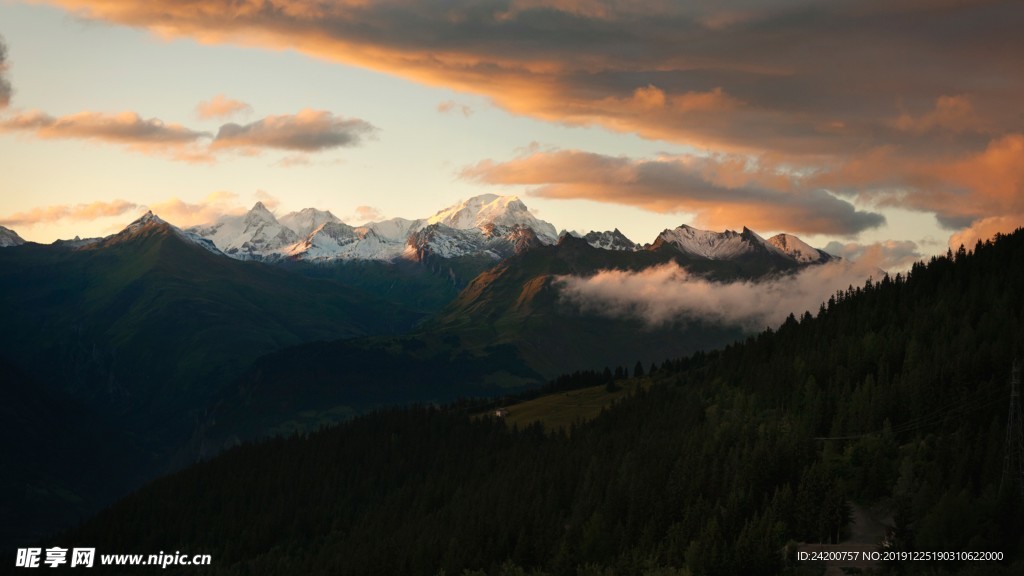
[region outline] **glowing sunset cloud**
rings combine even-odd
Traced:
[[[247,103],[225,97],[223,94],[219,94],[210,100],[201,102],[196,108],[197,116],[202,119],[218,119],[231,117],[240,114],[247,114],[252,112],[252,107]]]
[[[602,202],[635,204],[656,212],[695,212],[698,224],[716,229],[729,227],[737,219],[756,229],[851,235],[884,223],[883,215],[856,210],[850,203],[818,189],[805,190],[798,181],[781,174],[750,171],[735,161],[685,156],[639,161],[621,157],[615,158],[576,151],[539,152],[503,163],[484,161],[463,171],[464,177],[491,184],[518,184],[535,186],[531,193],[539,197],[587,199]]]
[[[884,233],[893,207],[934,215],[946,232],[1024,223],[1020,167],[1024,165],[1024,121],[1019,104],[1024,93],[1024,36],[1018,32],[1024,9],[1020,2],[936,0],[770,0],[697,0],[692,2],[597,0],[412,1],[214,0],[210,1],[46,0],[81,18],[146,30],[165,40],[190,39],[206,50],[227,45],[309,55],[319,60],[381,72],[434,89],[423,109],[462,121],[470,131],[432,134],[428,147],[465,149],[468,141],[515,129],[513,118],[524,117],[560,127],[600,127],[621,138],[605,137],[602,149],[588,149],[582,140],[560,141],[568,132],[544,128],[545,144],[576,153],[606,174],[616,157],[630,158],[622,169],[635,175],[631,185],[612,179],[609,185],[578,169],[575,181],[551,170],[542,178],[535,171],[540,161],[559,162],[558,169],[569,169],[567,151],[528,162],[509,153],[529,138],[444,160],[449,171],[473,165],[462,185],[528,186],[547,210],[555,199],[589,200],[690,216],[706,226],[757,225],[838,236]],[[303,102],[304,112],[195,130],[213,135],[204,154],[232,151],[244,156],[263,150],[305,152],[356,145],[389,120],[390,114],[352,121]],[[748,165],[773,167],[755,181],[742,170],[719,168],[715,178],[655,155],[630,135],[663,143],[672,157],[687,154]],[[218,87],[198,112],[201,119],[223,118],[258,107],[222,96],[228,92],[252,103],[252,93]],[[409,151],[392,141],[380,153],[401,164]],[[495,120],[480,111],[480,97],[511,115]],[[275,164],[314,168],[302,155],[276,159]],[[653,183],[657,170],[680,178],[676,186],[668,179]],[[167,146],[148,142],[128,144],[133,149]],[[491,133],[467,126],[488,121]],[[266,88],[280,89],[268,73]],[[724,172],[748,182],[725,181]],[[413,121],[438,126],[421,115]],[[299,90],[305,99],[322,93]]]

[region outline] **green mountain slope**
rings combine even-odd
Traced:
[[[1024,230],[991,243],[914,268],[910,274],[836,294],[817,317],[807,315],[728,348],[667,363],[653,375],[653,384],[565,434],[545,433],[539,425],[515,431],[499,420],[477,418],[460,410],[419,408],[379,413],[318,433],[244,446],[147,487],[56,542],[136,553],[172,548],[213,555],[211,574],[462,574],[751,574],[803,573],[817,570],[785,554],[797,541],[828,542],[847,538],[851,503],[888,509],[894,531],[889,546],[896,551],[997,551],[1003,559],[989,562],[905,562],[891,568],[905,574],[1019,574],[1024,567],[1023,503],[1012,480],[1002,483],[1010,363],[1020,355],[1024,310]]]
[[[419,317],[385,300],[329,281],[311,279],[258,263],[240,262],[217,255],[183,239],[166,224],[154,224],[128,237],[117,237],[87,248],[29,245],[0,251],[0,299],[3,303],[6,329],[0,333],[0,348],[9,359],[40,380],[87,399],[126,410],[168,410],[197,405],[197,400],[209,396],[262,354],[305,341],[408,330]]]
[[[405,331],[422,317],[387,300],[326,279],[313,279],[262,264],[235,261],[204,249],[156,220],[92,245],[29,245],[0,249],[0,389],[3,393],[0,505],[3,519],[0,541],[23,540],[72,523],[150,478],[196,460],[190,444],[197,423],[237,375],[263,354],[309,341]]]

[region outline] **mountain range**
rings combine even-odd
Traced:
[[[420,260],[430,255],[451,258],[472,255],[486,255],[496,260],[529,247],[557,242],[557,233],[552,225],[534,217],[517,197],[489,195],[475,196],[426,218],[414,219],[396,218],[354,226],[344,223],[330,212],[309,208],[287,214],[278,219],[260,201],[245,215],[226,216],[209,225],[192,227],[188,231],[210,240],[227,255],[240,259],[272,260],[289,259],[316,262],[340,260],[376,260],[387,261],[401,259]]]
[[[554,381],[566,384],[525,402],[433,404],[385,410],[318,431],[248,443],[148,485],[70,532],[44,540],[42,546],[88,546],[119,551],[180,550],[213,555],[210,574],[473,574],[477,575],[656,574],[750,575],[860,573],[867,562],[843,567],[805,560],[799,553],[815,550],[870,550],[889,558],[864,573],[1006,575],[1024,574],[1024,485],[1016,473],[1021,448],[1013,439],[1024,309],[1024,230],[916,265],[909,272],[838,292],[814,315],[808,312],[723,349],[666,360],[652,370],[580,372]],[[598,251],[581,240],[563,239],[559,267],[586,263]],[[980,561],[918,560],[931,551]],[[556,248],[548,246],[507,259],[507,265]],[[330,346],[306,347],[305,359],[331,353]]]
[[[338,409],[343,416],[411,398],[430,401],[535,386],[565,371],[654,361],[723,345],[744,335],[742,327],[693,319],[653,328],[633,318],[611,318],[584,311],[562,298],[559,281],[566,276],[589,277],[603,270],[637,271],[673,262],[702,277],[718,281],[761,280],[835,259],[786,233],[765,239],[751,230],[710,232],[684,225],[664,231],[643,247],[619,232],[557,233],[553,225],[535,217],[516,196],[481,195],[416,220],[398,218],[352,227],[326,211],[309,208],[277,218],[260,202],[244,215],[223,217],[213,224],[181,229],[149,212],[113,236],[41,245],[29,242],[0,250],[0,295],[5,303],[8,330],[0,334],[0,356],[29,376],[113,416],[128,415],[133,426],[148,427],[157,411],[181,434],[196,412],[227,404],[242,391],[255,404],[276,398],[267,421],[272,429],[296,414],[280,396],[305,397],[322,413]],[[443,366],[464,376],[457,387],[426,381],[413,392],[410,366]],[[350,358],[346,378],[337,379],[335,356]],[[384,384],[372,390],[356,382],[363,365],[365,379]],[[6,228],[2,237],[12,244],[21,239]],[[327,392],[306,390],[334,380]],[[375,357],[385,368],[362,362]],[[166,438],[164,448],[180,443]]]
[[[518,197],[483,194],[453,205],[428,217],[415,219],[395,218],[354,226],[343,222],[329,211],[307,208],[277,218],[262,202],[258,202],[245,214],[224,216],[210,224],[191,227],[181,233],[187,238],[207,240],[225,255],[241,260],[281,261],[286,260],[309,262],[423,260],[432,256],[449,259],[471,256],[484,256],[494,262],[539,246],[550,246],[566,235],[580,238],[596,248],[608,250],[637,251],[669,245],[687,255],[720,261],[763,257],[805,263],[825,262],[835,257],[811,247],[795,236],[780,234],[765,240],[747,228],[738,233],[730,230],[720,233],[701,230],[685,225],[664,231],[650,244],[642,245],[629,239],[618,230],[582,233],[566,231],[559,234],[552,224],[534,216]],[[25,243],[12,230],[0,229],[0,246]]]
[[[493,396],[535,388],[565,371],[644,364],[725,345],[747,334],[743,327],[693,320],[650,329],[637,319],[604,317],[579,309],[560,297],[558,277],[587,276],[609,269],[635,271],[673,262],[707,279],[756,281],[827,262],[833,258],[787,234],[764,239],[752,231],[705,232],[686,226],[663,231],[651,244],[639,245],[619,232],[558,233],[553,225],[533,216],[519,198],[482,195],[419,219],[394,219],[351,227],[328,212],[310,208],[278,217],[259,202],[245,215],[224,217],[209,225],[182,229],[149,212],[109,237],[58,241],[48,246],[24,241],[13,231],[0,228],[0,295],[5,328],[0,333],[0,380],[25,389],[8,395],[10,414],[33,414],[32,426],[14,426],[5,451],[30,456],[22,467],[6,472],[3,508],[34,527],[21,537],[40,533],[94,510],[147,479],[242,441],[274,433],[311,429],[383,407],[411,402],[442,403],[469,396]],[[67,413],[75,409],[111,450],[96,452],[96,465],[119,470],[118,481],[104,483],[36,459],[54,445],[74,446]],[[65,512],[33,518],[30,507]]]
[[[280,261],[285,260],[310,262],[423,260],[432,256],[449,259],[471,256],[486,256],[493,262],[536,247],[554,245],[565,235],[582,239],[595,248],[630,252],[658,249],[667,245],[689,256],[715,261],[732,261],[744,259],[775,259],[783,263],[822,263],[836,258],[788,234],[779,234],[766,240],[751,230],[716,232],[701,230],[685,225],[663,231],[649,244],[642,245],[629,239],[618,230],[582,233],[564,230],[560,235],[552,224],[534,216],[518,197],[483,194],[453,205],[429,217],[416,219],[395,218],[353,226],[342,221],[329,211],[307,208],[277,217],[260,201],[243,215],[224,215],[213,223],[175,230],[183,238],[238,260]],[[18,246],[26,242],[12,230],[0,226],[0,247]],[[100,243],[107,239],[77,239],[65,242],[77,248]],[[156,217],[150,213],[114,237],[120,237]]]

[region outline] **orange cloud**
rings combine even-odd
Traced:
[[[777,157],[778,163],[819,178],[805,181],[803,205],[836,206],[820,188],[846,197],[933,212],[950,227],[965,225],[1020,202],[1016,174],[998,155],[1015,156],[1014,139],[1024,131],[1019,103],[1024,90],[1024,35],[1019,31],[1020,9],[1016,3],[906,0],[822,3],[809,11],[805,0],[697,0],[691,1],[512,0],[500,4],[462,0],[426,5],[414,1],[212,0],[191,3],[168,0],[47,0],[83,17],[147,28],[164,37],[192,37],[201,42],[292,49],[320,58],[375,69],[426,84],[482,95],[510,112],[570,125],[595,125],[726,154]],[[295,139],[259,137],[257,126],[239,126],[237,150],[248,151],[249,142],[292,149]],[[993,174],[970,173],[988,162],[999,165]],[[641,205],[663,206],[665,195],[654,195]],[[798,194],[786,192],[780,212]],[[549,189],[567,195],[569,186]],[[721,211],[708,206],[702,213]]]
[[[110,202],[99,201],[86,204],[68,205],[56,205],[34,208],[25,212],[21,212],[0,218],[0,223],[6,226],[31,227],[40,224],[46,224],[61,220],[89,221],[107,217],[119,216],[137,209],[137,204],[121,200],[115,200]]]
[[[197,105],[196,112],[198,117],[202,119],[225,118],[238,114],[248,114],[252,112],[252,107],[247,103],[226,98],[223,94],[219,94],[209,101],[204,101]]]
[[[188,202],[178,198],[173,198],[147,205],[149,209],[166,221],[182,228],[213,222],[223,215],[231,215],[244,213],[244,209],[239,203],[239,196],[233,192],[225,191],[217,191],[198,202]]]
[[[486,95],[508,110],[565,123],[597,123],[650,137],[698,144],[710,143],[727,150],[773,149],[808,155],[849,149],[870,137],[876,146],[916,125],[940,124],[959,114],[960,98],[972,97],[974,113],[989,127],[1006,126],[1017,117],[1013,97],[1022,87],[1014,57],[1024,46],[1007,7],[905,0],[852,7],[839,2],[808,13],[802,3],[789,0],[759,3],[740,0],[677,2],[607,2],[595,0],[515,0],[504,6],[454,0],[440,9],[405,0],[383,3],[360,1],[326,3],[303,0],[178,2],[167,0],[49,0],[82,16],[145,27],[163,36],[188,36],[206,42],[294,48],[317,57],[383,70],[418,81]],[[931,118],[908,118],[891,126],[900,99],[913,104],[941,99]],[[635,98],[638,109],[624,113],[617,104]],[[714,111],[708,118],[688,117],[693,110]],[[744,114],[721,114],[743,102]],[[963,89],[955,91],[945,89],[953,81]],[[968,25],[981,19],[991,26]]]
[[[92,112],[82,112],[60,117],[54,117],[40,111],[31,111],[0,120],[0,132],[33,132],[38,138],[51,139],[83,139],[103,141],[127,146],[134,151],[167,155],[175,159],[191,161],[203,161],[206,157],[195,144],[201,139],[210,136],[204,132],[194,131],[177,124],[166,124],[158,119],[144,119],[134,112],[125,112],[110,115]]]
[[[470,106],[458,103],[452,100],[448,100],[438,104],[437,111],[443,114],[449,113],[453,111],[457,111],[467,118],[475,112]]]
[[[974,222],[969,226],[952,234],[948,242],[949,248],[955,251],[962,245],[969,250],[973,249],[979,241],[983,242],[992,239],[997,233],[1008,234],[1024,226],[1024,212],[1006,215],[996,216],[980,219]]]
[[[230,123],[222,125],[215,136],[207,132],[193,130],[178,124],[167,124],[158,119],[145,119],[135,112],[109,114],[82,112],[57,118],[40,111],[31,111],[0,119],[0,132],[29,132],[42,139],[76,139],[93,140],[122,145],[135,152],[166,156],[179,161],[212,163],[217,159],[215,153],[232,151],[247,155],[257,155],[266,149],[289,150],[305,154],[334,148],[356,146],[377,130],[374,126],[360,119],[336,117],[331,112],[305,109],[294,115],[270,116],[245,125]],[[284,165],[295,165],[307,162],[303,156],[285,158]]]
[[[382,211],[376,207],[365,205],[361,205],[356,207],[352,217],[352,221],[361,223],[375,221],[383,219],[384,216]]]
[[[337,117],[326,111],[305,109],[294,115],[270,116],[249,124],[242,125],[231,123],[221,126],[211,145],[212,150],[237,150],[248,153],[268,148],[307,152],[312,152],[339,147],[357,146],[363,138],[377,131],[374,126],[363,120]]]
[[[990,142],[984,150],[955,162],[936,165],[939,177],[959,187],[974,192],[974,202],[982,199],[989,204],[984,212],[999,211],[1009,211],[1024,212],[1024,133],[1008,135]]]
[[[790,176],[734,158],[709,158],[690,156],[664,156],[656,160],[636,160],[575,151],[537,152],[502,163],[484,161],[463,170],[462,177],[489,184],[533,186],[531,194],[545,198],[581,199],[634,206],[657,212],[695,214],[697,223],[712,228],[738,228],[745,225],[755,229],[851,235],[884,223],[882,215],[856,210],[853,205],[819,189],[805,189],[796,176]]]
[[[880,206],[894,206],[935,213],[940,222],[951,228],[960,228],[980,219],[999,215],[1024,213],[1024,133],[1014,133],[991,140],[980,151],[963,154],[939,154],[932,156],[901,158],[897,148],[888,147],[867,151],[846,163],[813,175],[809,180],[811,184],[831,189],[843,194],[857,196],[866,202],[872,202]]]
[[[270,211],[276,211],[280,205],[280,200],[275,196],[264,190],[258,189],[254,195],[257,201],[262,202]]]
[[[898,129],[906,131],[924,132],[936,129],[943,129],[958,132],[962,132],[981,129],[981,118],[976,114],[970,101],[966,96],[943,96],[938,98],[934,109],[916,118],[906,113],[902,114],[897,120],[895,124]]]

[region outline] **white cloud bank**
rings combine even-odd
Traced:
[[[757,282],[751,281],[717,282],[692,274],[674,262],[635,272],[615,270],[604,270],[591,277],[561,276],[556,281],[562,300],[578,307],[581,311],[616,318],[638,318],[654,328],[680,320],[701,320],[721,324],[738,325],[750,330],[779,326],[791,312],[800,317],[806,310],[816,314],[821,304],[838,290],[845,290],[850,286],[862,286],[870,278],[879,280],[884,273],[871,263],[841,260],[822,265],[808,267],[795,274],[775,277]]]

